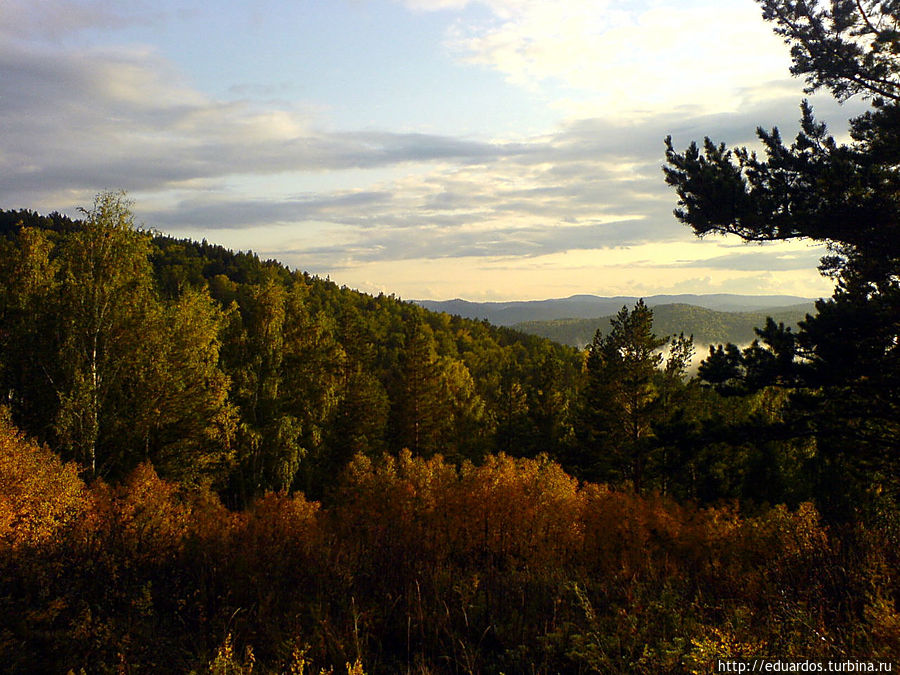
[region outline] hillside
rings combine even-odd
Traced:
[[[567,298],[529,301],[495,302],[474,302],[458,299],[444,301],[422,300],[413,301],[427,309],[473,319],[483,319],[500,326],[510,326],[526,322],[565,319],[591,319],[612,315],[624,306],[633,306],[639,298],[635,296],[602,297],[591,295],[575,295]],[[662,305],[690,305],[722,312],[763,312],[811,302],[813,299],[787,295],[757,296],[726,294],[681,294],[677,295],[656,295],[643,298],[647,306],[654,307]]]
[[[700,340],[741,339],[764,314],[729,314],[682,304],[656,305],[656,317],[640,302],[589,356],[542,337],[430,310],[386,296],[365,295],[253,255],[139,230],[116,195],[102,194],[83,221],[0,211],[0,384],[5,392],[0,424],[0,603],[5,608],[0,655],[9,672],[131,672],[240,673],[327,672],[342,662],[353,675],[562,672],[660,672],[702,672],[726,644],[760,645],[773,653],[823,654],[822,643],[842,653],[896,654],[895,610],[896,582],[882,570],[897,569],[897,518],[867,529],[828,528],[826,518],[867,493],[869,476],[821,481],[824,463],[808,438],[785,438],[783,417],[792,401],[776,388],[738,389],[737,376],[773,362],[765,349],[724,354],[737,367],[704,382],[684,377],[689,350],[676,348],[659,364],[655,336],[692,326]],[[766,312],[797,319],[804,306]]]
[[[422,456],[440,453],[456,461],[477,460],[489,452],[555,453],[569,432],[581,359],[576,351],[536,336],[427,310],[389,295],[367,295],[245,252],[233,252],[212,243],[181,240],[136,229],[114,196],[105,195],[81,223],[55,213],[45,217],[29,211],[0,211],[0,345],[3,355],[0,378],[15,425],[106,479],[119,479],[140,462],[150,460],[164,478],[213,484],[232,504],[244,504],[269,490],[300,490],[317,497],[327,491],[334,476],[356,452],[374,456],[407,448]]]
[[[765,311],[719,311],[689,304],[663,304],[653,307],[655,332],[662,336],[679,334],[692,335],[697,346],[731,342],[740,345],[750,343],[756,336],[754,329],[764,325],[767,316],[793,327],[809,313],[815,312],[814,302],[807,302],[783,307],[774,307]],[[523,332],[547,338],[579,349],[590,343],[597,330],[606,331],[614,314],[594,318],[571,318],[542,321],[528,321],[515,324],[513,328]]]

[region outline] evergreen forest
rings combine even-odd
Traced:
[[[871,109],[851,122],[851,142],[838,144],[804,101],[798,137],[787,146],[777,129],[759,129],[761,152],[704,141],[679,151],[666,139],[664,177],[678,199],[676,217],[700,236],[718,232],[754,242],[804,238],[829,246],[820,270],[834,281],[835,292],[795,324],[770,317],[757,326],[750,346],[714,345],[693,375],[694,337],[661,331],[643,300],[622,308],[581,350],[534,335],[425,309],[390,295],[370,296],[246,252],[169,236],[136,224],[126,195],[104,191],[75,218],[20,209],[0,212],[0,670],[14,673],[407,673],[412,674],[713,673],[720,658],[765,657],[895,660],[900,652],[900,516],[898,509],[900,424],[900,10],[896,2],[758,0],[766,19],[792,47],[793,73],[838,98],[864,97]]]

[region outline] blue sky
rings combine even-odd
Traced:
[[[260,253],[364,291],[394,293],[406,298],[494,300],[557,297],[578,293],[645,295],[674,292],[788,293],[807,296],[828,295],[831,287],[814,269],[821,251],[805,241],[760,247],[725,238],[697,239],[671,216],[676,197],[662,181],[663,138],[671,133],[680,148],[707,135],[730,143],[753,144],[755,127],[778,125],[786,136],[794,135],[803,85],[788,75],[788,48],[772,35],[752,0],[569,0],[565,3],[531,0],[283,0],[223,1],[3,0],[0,14],[0,207],[74,213],[103,189],[125,189],[146,227]],[[840,135],[861,104],[838,105],[825,96],[813,96],[816,111]]]

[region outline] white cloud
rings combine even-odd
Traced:
[[[147,49],[90,50],[86,49],[54,50],[0,43],[0,123],[5,132],[0,137],[0,204],[21,199],[34,208],[66,206],[59,203],[78,194],[84,202],[98,189],[117,187],[143,191],[171,189],[198,180],[217,180],[240,174],[266,175],[290,171],[316,172],[434,161],[478,162],[499,154],[515,154],[526,149],[512,145],[501,146],[445,136],[372,131],[344,133],[329,131],[303,107],[268,107],[241,101],[216,100],[188,86],[171,63]]]
[[[185,84],[172,64],[147,49],[42,51],[8,44],[0,47],[0,121],[9,132],[0,138],[0,205],[69,211],[103,188],[124,188],[136,194],[140,218],[149,226],[202,237],[211,230],[257,229],[259,237],[278,237],[285,251],[293,251],[322,268],[347,267],[377,260],[517,256],[533,259],[564,252],[677,240],[686,234],[670,215],[676,198],[662,180],[663,136],[674,131],[680,145],[705,133],[725,139],[751,133],[759,119],[766,119],[770,102],[747,107],[738,115],[702,115],[687,107],[674,128],[668,112],[623,120],[597,118],[572,121],[547,134],[510,142],[487,142],[437,135],[327,130],[304,110],[212,99]],[[392,169],[390,179],[349,179],[346,187],[304,188],[313,176],[382,167]]]
[[[403,4],[410,9],[418,11],[432,11],[455,10],[464,9],[470,2],[470,0],[403,0]]]
[[[599,2],[595,0],[568,0],[564,3],[532,1],[482,0],[479,4],[491,11],[492,21],[459,19],[449,34],[449,42],[466,61],[499,70],[514,84],[538,90],[545,86],[562,85],[577,92],[570,98],[582,114],[588,101],[592,102],[592,114],[616,112],[623,115],[688,101],[707,110],[735,110],[739,103],[738,90],[750,84],[783,77],[789,65],[787,50],[762,19],[757,5],[749,0],[657,0],[650,2]],[[406,3],[418,9],[447,9],[464,3],[412,0]]]

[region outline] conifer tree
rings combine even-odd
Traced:
[[[770,241],[802,238],[825,243],[829,249],[819,268],[837,283],[832,298],[817,302],[817,315],[807,317],[795,336],[773,323],[763,329],[763,343],[741,356],[733,346],[713,352],[703,374],[744,391],[775,384],[792,388],[790,421],[796,435],[817,437],[820,461],[831,465],[850,463],[876,481],[896,484],[900,428],[900,216],[900,16],[896,2],[888,0],[832,1],[759,0],[764,16],[791,47],[794,74],[806,78],[808,93],[826,87],[841,101],[856,95],[871,101],[871,110],[850,121],[852,143],[840,145],[815,118],[810,104],[803,102],[800,132],[791,146],[784,143],[778,130],[758,130],[765,158],[744,148],[731,150],[706,138],[701,151],[696,143],[680,154],[667,138],[665,178],[680,197],[676,216],[701,236],[711,233],[734,234],[748,241]]]
[[[412,327],[401,360],[399,379],[399,390],[393,401],[394,405],[393,414],[395,432],[398,436],[399,446],[407,448],[415,454],[430,455],[439,450],[438,443],[442,412],[440,408],[440,388],[436,349],[432,329],[425,322],[417,321]]]
[[[612,320],[609,332],[604,335],[598,330],[588,350],[585,362],[586,382],[582,399],[581,417],[578,433],[590,457],[583,459],[588,477],[606,480],[630,480],[635,490],[640,493],[645,484],[647,467],[653,444],[653,426],[667,412],[664,405],[668,389],[680,382],[693,351],[691,339],[681,336],[676,339],[667,363],[661,349],[670,342],[653,334],[653,311],[640,299],[631,310],[624,306]]]

